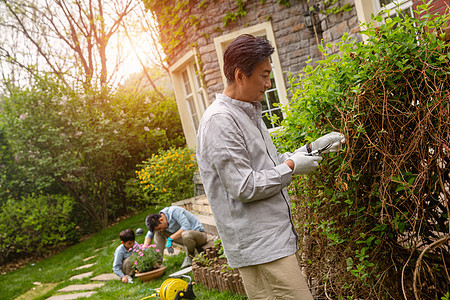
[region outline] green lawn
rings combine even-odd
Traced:
[[[49,290],[39,293],[40,288],[36,288],[35,295],[26,297],[29,299],[45,299],[56,294],[57,290],[72,284],[85,284],[90,283],[90,277],[81,280],[67,281],[71,276],[87,272],[93,271],[92,277],[105,273],[111,273],[114,250],[120,244],[119,235],[120,231],[129,228],[135,230],[140,227],[145,229],[144,219],[147,214],[157,212],[159,208],[155,207],[123,221],[116,225],[99,232],[90,238],[51,257],[35,263],[31,263],[19,270],[0,276],[0,299],[14,299],[36,287],[33,282],[40,282]],[[161,278],[144,284],[136,278],[133,284],[124,284],[120,281],[109,281],[88,299],[141,299],[151,295],[154,289],[160,287],[163,281],[167,279],[169,274],[178,271],[184,258],[184,253],[180,255],[168,258],[164,264],[166,268],[165,274]],[[205,289],[202,284],[194,284],[194,292],[198,299],[208,300],[213,299],[234,300],[247,298],[227,292],[225,293],[214,290],[210,291]],[[71,271],[75,268],[93,262],[97,262],[92,268],[75,271]],[[97,254],[97,257],[83,263],[83,259]],[[136,241],[143,244],[144,236],[139,236]]]

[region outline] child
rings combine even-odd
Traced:
[[[120,277],[123,283],[132,282],[131,279],[135,272],[134,267],[129,259],[132,253],[131,248],[136,244],[135,239],[135,235],[132,229],[126,229],[120,233],[121,245],[116,248],[114,255],[113,269],[114,273]]]

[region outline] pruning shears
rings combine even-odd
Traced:
[[[330,148],[332,145],[333,144],[329,143],[323,147],[306,154],[304,155],[309,156],[320,156],[322,152]]]

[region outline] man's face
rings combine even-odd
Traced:
[[[161,217],[159,220],[160,222],[160,224],[154,227],[154,230],[157,231],[163,231],[167,229],[168,228],[168,224],[166,220],[165,219]]]
[[[243,76],[243,83],[242,87],[246,97],[245,99],[251,102],[256,101],[260,101],[264,99],[265,90],[271,88],[270,74],[272,70],[269,57],[266,60],[258,64],[250,77]]]
[[[134,246],[135,241],[125,241],[127,242],[122,242],[122,243],[127,250]]]

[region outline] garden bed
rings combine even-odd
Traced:
[[[228,266],[227,259],[223,256],[220,244],[214,246],[206,249],[205,252],[200,253],[193,261],[192,268],[194,279],[197,283],[201,283],[208,289],[217,289],[220,291],[228,290],[237,294],[245,295],[245,292],[241,276],[240,275],[238,269],[234,269]]]

